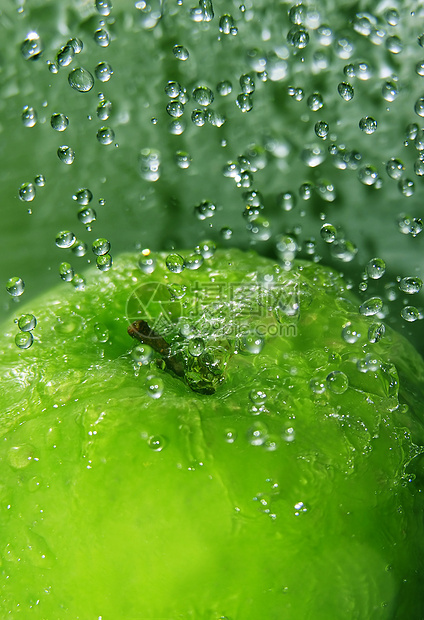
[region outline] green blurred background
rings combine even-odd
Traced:
[[[414,163],[422,152],[413,139],[405,143],[407,125],[422,122],[414,111],[414,101],[424,93],[423,78],[415,68],[424,58],[424,50],[417,41],[423,30],[424,9],[411,2],[315,2],[291,11],[292,3],[258,0],[244,3],[214,0],[212,20],[195,21],[208,2],[141,2],[114,0],[110,15],[102,16],[93,1],[49,0],[0,0],[0,182],[1,186],[0,269],[0,318],[19,316],[19,305],[59,282],[58,267],[65,260],[80,273],[94,257],[89,246],[96,237],[107,237],[112,245],[112,254],[148,247],[154,249],[191,248],[205,238],[224,246],[253,247],[263,255],[277,256],[276,243],[287,232],[296,238],[300,257],[308,257],[308,239],[316,239],[315,256],[349,275],[354,290],[358,290],[366,263],[377,255],[385,260],[388,269],[382,280],[370,281],[367,290],[358,292],[362,299],[381,295],[387,308],[387,321],[400,329],[423,351],[423,320],[407,324],[399,316],[403,304],[422,307],[423,294],[390,299],[397,276],[424,277],[423,235],[401,234],[396,220],[402,213],[423,218],[423,179],[414,172]],[[188,98],[182,118],[186,129],[179,135],[171,134],[165,87],[169,80],[176,80],[186,89]],[[191,119],[192,110],[202,108],[190,95],[197,86],[208,86],[216,95],[210,108],[227,119],[222,126],[196,126]],[[346,238],[359,247],[355,259],[348,263],[335,257],[319,233],[324,221],[343,228]],[[79,93],[68,85],[68,73],[81,65],[94,75],[98,62],[109,62],[114,72],[108,83],[96,79],[91,92]],[[79,207],[72,197],[79,188],[90,188],[97,217],[90,232],[76,219]],[[79,37],[85,46],[70,64],[52,73],[47,66],[71,37]],[[72,230],[90,249],[83,258],[55,246],[55,237],[60,230]],[[393,157],[404,162],[403,179],[414,181],[414,193],[407,197],[385,171],[386,162]],[[154,182],[142,178],[140,153],[145,149],[157,152],[160,159],[160,178]],[[252,110],[243,113],[235,102],[241,91],[240,77],[249,74],[255,81]],[[259,233],[246,217],[247,191],[260,192],[262,208]],[[39,35],[43,49],[39,57],[27,60],[20,47],[31,31]],[[44,174],[45,186],[36,188],[36,198],[29,203],[18,199],[20,185]],[[240,169],[250,171],[243,188],[222,173],[226,163],[239,161]],[[20,301],[10,298],[4,286],[10,276],[22,276],[27,288]],[[286,41],[291,27],[306,29],[310,42],[301,50]],[[369,187],[358,180],[358,171],[365,165],[375,166],[379,175],[376,184]],[[352,154],[344,171],[328,151],[331,144]],[[110,118],[102,122],[97,113],[100,92],[113,104]],[[70,120],[65,132],[54,131],[49,122],[53,113],[64,113]],[[369,136],[358,128],[360,118],[371,115],[378,121],[377,131]],[[67,144],[75,150],[75,161],[69,166],[58,160],[57,148]],[[344,80],[354,85],[355,97],[347,103],[338,95],[337,85]],[[214,217],[199,219],[194,207],[205,200],[215,204]],[[111,145],[100,144],[95,133],[105,124],[116,132]],[[305,148],[319,146],[321,163],[313,168],[305,162]],[[32,128],[22,122],[23,106],[33,106],[39,119]],[[331,127],[326,141],[316,136],[313,126],[322,119]],[[103,27],[109,32],[110,44],[105,48],[95,42],[94,32]],[[281,207],[280,194],[292,191],[296,204],[290,212]],[[231,14],[238,34],[224,34],[222,15]],[[399,94],[390,102],[383,98],[382,87],[390,80]],[[184,62],[174,57],[174,45],[185,45],[190,55]],[[187,169],[177,166],[176,152],[188,153],[192,161]],[[220,96],[216,85],[224,80],[232,82],[232,93]],[[310,200],[303,200],[298,190],[305,182],[313,186]],[[315,112],[309,96],[320,92],[324,105]],[[305,90],[301,102],[287,93],[290,86]],[[360,63],[368,63],[368,79],[362,79]],[[232,229],[232,238],[224,238],[222,229]],[[355,170],[353,151],[362,156]],[[324,188],[334,186],[330,202]],[[350,69],[358,77],[347,77]]]

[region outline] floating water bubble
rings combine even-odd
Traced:
[[[93,195],[89,188],[81,188],[72,196],[73,200],[77,202],[79,204],[83,206],[85,206],[89,204],[92,200],[93,199]]]
[[[219,95],[224,96],[228,96],[232,91],[232,85],[230,81],[228,80],[223,80],[218,83],[216,89]]]
[[[22,116],[22,122],[24,126],[30,128],[34,126],[37,122],[38,116],[36,110],[31,106],[26,105],[23,109]]]
[[[96,264],[97,268],[101,271],[107,271],[111,268],[112,264],[112,256],[107,253],[100,256],[97,256],[96,260]]]
[[[6,285],[6,291],[13,297],[20,297],[23,293],[25,288],[25,284],[21,277],[12,277],[7,280]]]
[[[379,180],[379,174],[377,168],[372,165],[367,165],[360,168],[358,172],[358,178],[363,185],[371,186],[376,185]]]
[[[146,380],[146,386],[148,395],[153,399],[157,399],[161,397],[164,389],[164,385],[163,380],[159,377],[153,375],[149,375]]]
[[[36,317],[32,314],[25,314],[20,317],[18,321],[18,325],[19,329],[23,332],[26,332],[31,331],[36,327],[37,323]]]
[[[227,35],[231,35],[235,36],[238,32],[238,28],[236,26],[232,14],[223,14],[219,20],[219,30],[221,34]]]
[[[405,277],[400,280],[399,285],[399,289],[403,292],[409,294],[414,294],[419,293],[422,287],[422,280],[417,277]]]
[[[359,123],[359,127],[362,131],[368,135],[372,134],[376,131],[377,127],[377,121],[372,117],[364,117],[360,119]]]
[[[368,316],[373,316],[379,313],[383,308],[383,300],[379,297],[372,297],[362,303],[359,307],[359,311],[361,315]]]
[[[204,201],[195,206],[194,211],[197,219],[202,220],[213,217],[216,211],[216,205],[209,201]]]
[[[56,235],[56,239],[55,242],[57,247],[62,248],[64,249],[69,248],[75,243],[76,239],[76,238],[73,232],[69,231],[61,231]]]
[[[389,102],[393,102],[396,98],[399,92],[397,85],[393,82],[391,81],[387,81],[383,84],[382,89],[382,95],[385,100]]]
[[[110,64],[106,62],[99,62],[95,68],[95,75],[98,80],[102,82],[106,82],[110,80],[110,79],[113,74],[113,70]]]
[[[373,258],[367,263],[366,270],[367,276],[373,279],[380,279],[384,274],[386,269],[386,265],[383,259],[376,257],[378,258]]]
[[[50,121],[51,127],[57,131],[61,132],[65,130],[68,126],[69,124],[69,120],[67,116],[65,114],[61,113],[54,113],[51,117]]]
[[[211,89],[205,86],[200,86],[195,88],[192,92],[192,96],[195,102],[202,106],[206,107],[210,105],[214,100],[214,95]]]
[[[194,338],[190,339],[188,346],[188,353],[194,357],[198,357],[204,352],[205,348],[205,344],[203,339],[199,337]]]
[[[29,182],[26,182],[21,185],[19,189],[18,193],[20,200],[24,201],[25,202],[29,202],[34,200],[36,195],[36,188],[34,184]]]
[[[98,13],[103,16],[109,16],[112,9],[112,2],[109,0],[95,0],[95,7]]]
[[[26,38],[23,42],[21,46],[21,53],[25,60],[36,60],[40,58],[43,52],[43,45],[41,40],[38,34],[34,30],[28,34]]]
[[[172,253],[167,256],[165,262],[168,270],[173,273],[180,273],[184,270],[185,266],[185,262],[183,257],[176,253]]]
[[[348,377],[344,372],[335,370],[329,373],[326,378],[326,384],[328,389],[335,394],[339,395],[345,393],[348,388],[349,384]]]
[[[71,265],[71,264],[66,262],[62,262],[59,266],[59,275],[62,280],[68,282],[72,281],[74,277],[74,270]]]
[[[109,241],[105,238],[99,238],[95,240],[94,240],[92,244],[92,250],[95,255],[100,256],[105,254],[109,252],[111,245]]]
[[[386,38],[386,47],[389,52],[393,54],[399,54],[403,49],[403,44],[400,38],[396,35],[393,35]]]
[[[414,306],[405,306],[401,311],[401,316],[405,321],[410,322],[414,322],[422,318],[421,315],[420,311]]]
[[[293,192],[288,191],[281,193],[277,196],[277,205],[284,211],[291,211],[295,207],[297,202],[296,197]]]
[[[168,97],[172,99],[178,97],[181,91],[181,86],[178,82],[174,81],[168,81],[165,87],[165,92]]]
[[[327,138],[329,131],[329,126],[326,122],[321,120],[316,123],[314,129],[315,133],[318,137],[323,139]]]
[[[322,95],[320,93],[316,92],[315,92],[308,97],[307,102],[308,107],[313,111],[317,111],[322,108],[324,104]]]
[[[414,182],[410,179],[402,179],[398,181],[398,187],[400,192],[406,197],[412,197],[415,192],[415,186]]]
[[[68,165],[72,164],[75,158],[75,153],[73,149],[69,146],[67,145],[63,145],[58,148],[57,152],[58,158],[59,156],[60,161]]]
[[[56,59],[57,65],[61,67],[65,67],[70,65],[75,55],[75,51],[72,45],[67,44],[60,49],[56,55]]]
[[[342,328],[342,332],[341,334],[344,341],[350,344],[353,344],[357,342],[361,336],[361,333],[357,331],[355,327],[351,324],[353,323],[349,323]]]
[[[23,349],[27,349],[31,347],[33,343],[33,336],[31,332],[19,332],[15,337],[15,343],[18,348]]]
[[[185,61],[189,59],[189,52],[186,47],[185,47],[181,45],[174,45],[173,49],[173,53],[176,59],[180,60],[181,61]]]
[[[86,243],[82,241],[77,239],[75,242],[74,246],[72,247],[72,251],[76,256],[81,257],[85,256],[87,252],[88,248]]]
[[[109,145],[113,142],[115,138],[115,134],[113,130],[109,127],[104,126],[99,129],[98,130],[96,136],[98,141],[103,145]]]
[[[91,229],[90,225],[96,220],[97,216],[96,212],[93,208],[89,207],[86,207],[78,211],[78,219],[82,224],[86,225],[87,229],[91,231]]]
[[[242,93],[248,95],[254,93],[255,89],[255,84],[254,80],[252,76],[248,74],[243,74],[245,75],[241,75],[239,81]]]
[[[108,47],[110,43],[110,36],[108,32],[105,28],[100,28],[95,31],[93,36],[95,43],[101,47]]]
[[[68,76],[68,82],[71,87],[76,90],[80,92],[89,92],[92,88],[94,84],[94,78],[92,74],[87,70],[81,67],[77,67],[70,72]]]
[[[336,239],[331,246],[331,255],[335,258],[344,262],[351,262],[355,257],[358,251],[357,246],[352,242],[348,240],[344,239],[338,240]]]
[[[180,101],[176,100],[169,102],[166,107],[166,111],[171,117],[178,118],[182,116],[184,112],[184,106]]]
[[[308,45],[309,41],[309,35],[306,29],[296,25],[292,27],[289,31],[287,35],[287,42],[292,46],[297,49],[304,49]]]
[[[323,224],[320,230],[320,234],[323,240],[327,243],[333,243],[337,238],[337,231],[336,227],[331,224],[327,223]]]
[[[404,165],[401,160],[395,158],[391,158],[386,165],[386,171],[389,177],[395,180],[398,180],[402,178],[402,175],[405,169]]]

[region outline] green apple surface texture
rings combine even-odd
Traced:
[[[33,347],[18,352],[10,325],[2,328],[0,371],[2,390],[1,447],[1,496],[2,576],[0,607],[2,617],[84,619],[140,618],[205,619],[398,619],[422,617],[422,602],[424,497],[421,492],[422,392],[424,364],[411,345],[388,327],[382,338],[382,324],[358,312],[358,304],[341,277],[326,267],[299,261],[290,270],[253,252],[220,250],[199,254],[193,270],[193,255],[159,254],[121,256],[107,274],[93,268],[86,275],[85,291],[68,284],[59,286],[24,309],[38,317]],[[170,346],[165,352],[130,338],[127,327],[143,318]],[[178,374],[164,362],[172,355],[185,370]],[[213,386],[210,394],[200,393],[208,381]]]

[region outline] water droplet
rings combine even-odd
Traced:
[[[398,183],[398,187],[401,193],[406,197],[412,197],[415,192],[415,186],[414,182],[410,179],[401,179]]]
[[[349,101],[353,99],[354,95],[354,89],[352,85],[346,82],[342,82],[338,84],[338,92],[342,99],[346,100],[344,101]]]
[[[21,52],[25,60],[36,60],[40,58],[42,54],[43,50],[43,45],[41,40],[38,34],[33,31],[28,34],[26,39],[23,42],[21,46]]]
[[[332,243],[336,240],[337,236],[337,229],[332,225],[328,223],[324,223],[320,230],[320,234],[323,239],[326,243]]]
[[[255,334],[247,334],[242,340],[242,345],[241,343],[242,350],[253,355],[258,355],[262,350],[265,344],[264,338]]]
[[[73,247],[72,246],[72,251],[76,256],[80,257],[84,256],[87,252],[87,244],[82,241],[77,239]]]
[[[34,126],[37,122],[38,116],[36,110],[31,106],[24,106],[22,114],[22,121],[24,126],[30,128]]]
[[[216,89],[219,95],[224,96],[228,96],[232,91],[232,85],[230,81],[228,80],[224,80],[220,82],[217,85]]]
[[[242,93],[248,95],[254,93],[255,89],[255,84],[254,80],[252,76],[248,74],[243,74],[245,75],[241,75],[239,81]]]
[[[20,186],[19,191],[19,199],[25,202],[29,202],[34,200],[36,195],[36,189],[33,183],[24,183]]]
[[[157,399],[161,397],[164,389],[164,385],[163,380],[159,377],[153,375],[149,375],[146,380],[146,386],[148,395],[153,399]]]
[[[221,237],[225,240],[230,240],[232,236],[233,232],[233,231],[231,228],[227,227],[223,227],[222,229],[221,227],[220,233]]]
[[[325,159],[325,151],[317,145],[312,145],[304,148],[302,151],[300,156],[305,165],[309,167],[314,168],[320,165]]]
[[[103,238],[99,238],[95,240],[94,240],[92,244],[92,250],[95,255],[100,256],[105,254],[109,252],[111,245],[109,241],[107,239]]]
[[[34,182],[37,187],[44,187],[46,182],[44,175],[39,174],[41,175],[37,175],[34,179]]]
[[[417,99],[415,103],[414,108],[416,114],[421,117],[424,117],[424,97],[421,97]]]
[[[190,270],[195,270],[199,269],[202,265],[204,261],[202,254],[194,253],[189,255],[185,258],[185,259],[184,263],[186,268]]]
[[[112,128],[106,127],[102,127],[98,130],[96,135],[99,142],[104,145],[108,145],[112,143],[115,138],[115,134]]]
[[[178,97],[181,91],[181,86],[178,82],[174,81],[168,81],[165,87],[165,92],[168,97],[172,99]]]
[[[372,258],[367,264],[366,268],[366,272],[369,277],[376,280],[381,278],[385,274],[386,266],[384,260],[380,258]]]
[[[327,138],[329,131],[329,125],[324,121],[318,121],[315,125],[314,129],[315,133],[318,137],[323,139]]]
[[[50,124],[51,122],[51,127],[57,131],[61,132],[65,130],[68,126],[69,124],[69,120],[67,116],[61,113],[54,113],[51,117]]]
[[[109,16],[110,13],[112,9],[112,3],[108,0],[95,0],[95,7],[98,13],[103,16]]]
[[[376,167],[372,165],[367,165],[360,168],[358,172],[358,178],[362,184],[368,186],[372,186],[376,184],[379,179],[379,175],[378,171]]]
[[[260,446],[264,444],[268,437],[268,428],[264,423],[257,421],[251,426],[247,432],[247,439],[249,443],[253,446]]]
[[[303,183],[299,188],[299,194],[302,200],[308,200],[311,198],[312,194],[313,186],[312,184],[307,182],[308,183]]]
[[[56,239],[56,246],[60,248],[69,248],[75,243],[76,239],[76,238],[73,232],[69,231],[62,231],[57,234]]]
[[[341,371],[332,371],[327,375],[326,379],[326,383],[329,390],[335,394],[343,394],[348,388],[349,383],[346,374]]]
[[[342,337],[344,341],[350,344],[353,344],[357,342],[361,336],[361,333],[356,330],[354,326],[350,323],[349,323],[342,328]]]
[[[266,402],[267,396],[266,392],[260,389],[255,388],[250,391],[249,396],[249,397],[253,404],[258,406],[262,405]]]
[[[198,357],[204,352],[205,348],[205,344],[203,339],[198,337],[190,339],[188,346],[188,353],[194,357]]]
[[[227,429],[224,433],[224,439],[227,443],[231,444],[234,443],[237,438],[237,433],[235,430],[231,429]]]
[[[112,264],[112,257],[110,254],[106,253],[106,254],[99,256],[97,256],[96,260],[96,264],[97,268],[101,271],[107,271],[111,268]]]
[[[92,74],[87,70],[81,67],[77,67],[70,72],[68,78],[69,85],[74,89],[80,92],[89,92],[92,88],[94,84],[94,78]]]
[[[109,34],[107,30],[103,28],[100,28],[95,31],[93,36],[95,43],[101,47],[108,47],[110,43],[110,38]]]
[[[149,438],[148,441],[149,448],[154,451],[159,452],[163,450],[167,443],[165,439],[162,435],[154,435]]]
[[[18,325],[19,329],[23,332],[27,332],[32,330],[36,327],[37,323],[36,318],[33,314],[25,314],[20,317],[18,321]]]
[[[364,316],[373,316],[377,314],[382,310],[383,306],[383,302],[381,298],[377,297],[372,297],[362,303],[359,307],[359,312]]]
[[[325,392],[326,388],[326,384],[320,379],[316,378],[312,378],[309,383],[309,386],[311,390],[314,394],[322,394]]]
[[[140,173],[143,179],[150,182],[156,182],[160,177],[160,154],[157,150],[147,148],[142,150],[140,154]]]
[[[237,105],[243,113],[248,112],[252,110],[253,106],[253,102],[252,98],[248,95],[244,94],[239,94],[236,99],[236,105]]]
[[[414,294],[419,293],[422,287],[422,280],[417,277],[405,277],[400,280],[399,285],[399,289],[403,292],[409,294]]]
[[[323,99],[321,94],[317,92],[316,92],[309,96],[307,100],[307,104],[310,110],[314,111],[318,111],[322,108],[324,104]]]
[[[178,100],[173,100],[167,104],[166,109],[167,112],[171,117],[178,118],[182,116],[184,112],[184,105]]]
[[[203,202],[195,206],[194,211],[197,219],[202,220],[213,217],[216,211],[216,205],[209,201],[203,201]]]
[[[112,112],[112,103],[108,100],[103,100],[99,102],[99,103],[96,110],[98,118],[103,121],[108,119],[110,116]]]
[[[152,347],[142,344],[144,345],[139,345],[135,346],[131,352],[131,356],[134,362],[139,366],[148,365],[151,360],[152,360],[153,356],[153,351]]]
[[[22,469],[28,466],[32,459],[34,451],[33,447],[27,444],[23,444],[23,445],[11,447],[8,452],[8,460],[11,467],[15,469]]]
[[[75,55],[75,51],[72,45],[67,44],[61,48],[56,55],[56,59],[57,65],[61,67],[65,67],[70,65]]]
[[[399,12],[395,9],[390,8],[385,11],[384,16],[387,22],[390,26],[397,26],[399,22],[400,16],[399,17]]]
[[[414,163],[414,171],[416,175],[420,177],[423,176],[424,176],[424,161],[419,158]]]
[[[200,253],[204,259],[206,259],[211,258],[214,254],[216,250],[216,244],[212,241],[203,241],[197,246],[196,247],[196,252]]]
[[[309,35],[307,31],[303,28],[297,25],[292,27],[289,31],[287,35],[287,41],[289,44],[297,49],[304,49],[308,45],[309,41]]]
[[[415,321],[420,319],[421,315],[419,311],[416,307],[412,306],[405,306],[401,311],[401,316],[405,321],[410,322],[415,322]]]
[[[65,145],[58,147],[57,154],[60,160],[64,163],[68,165],[72,164],[75,158],[75,153],[72,148],[66,145]]]
[[[173,53],[176,59],[177,59],[181,61],[185,61],[189,59],[189,51],[184,46],[180,45],[174,45],[173,49]]]
[[[62,280],[66,282],[69,282],[73,280],[74,276],[74,270],[71,265],[71,264],[66,262],[62,262],[59,266],[59,275]]]
[[[86,282],[83,276],[77,273],[76,272],[72,280],[72,284],[76,290],[81,291],[85,289]]]
[[[87,207],[78,211],[78,220],[82,223],[87,226],[88,229],[91,229],[90,224],[96,220],[97,216],[96,212],[93,208],[89,207]]]
[[[179,168],[184,169],[188,169],[192,161],[192,159],[189,153],[182,151],[177,151],[175,158],[177,164]]]
[[[67,45],[71,45],[73,47],[75,54],[79,54],[83,49],[83,43],[80,39],[76,37],[72,37],[72,38],[68,40]]]
[[[399,54],[403,49],[403,44],[400,38],[396,35],[393,35],[386,38],[386,47],[389,52],[393,54]]]
[[[95,68],[95,75],[98,80],[102,82],[106,82],[110,80],[110,79],[113,74],[113,70],[110,64],[106,62],[99,62]]]
[[[389,177],[395,180],[400,180],[405,169],[403,164],[400,160],[395,158],[391,158],[386,165],[386,171]]]
[[[289,211],[293,210],[296,205],[297,200],[293,192],[288,191],[281,193],[277,196],[277,205],[284,211]]]
[[[91,201],[93,197],[93,195],[91,191],[87,188],[81,188],[72,196],[73,200],[77,202],[79,204],[84,206],[88,205]]]
[[[23,349],[27,349],[32,346],[33,342],[33,336],[31,332],[19,332],[15,337],[15,343],[18,348]]]
[[[359,123],[359,127],[365,134],[370,135],[374,133],[376,131],[377,127],[377,121],[372,117],[364,117],[360,119]]]
[[[194,100],[200,105],[206,107],[210,105],[214,100],[214,95],[211,89],[205,86],[200,86],[195,88],[192,92],[192,96]]]
[[[335,240],[331,246],[331,255],[335,258],[344,262],[351,262],[355,257],[358,251],[358,249],[354,243],[350,241],[345,239]]]
[[[101,343],[106,343],[109,339],[109,330],[105,324],[101,323],[96,323],[93,328],[94,334],[97,341]]]
[[[166,268],[173,273],[180,273],[184,270],[185,266],[185,262],[183,257],[178,254],[174,253],[170,254],[166,257]]]
[[[397,220],[399,229],[403,234],[410,234],[414,237],[418,235],[423,229],[423,221],[419,218],[412,218],[411,216],[402,214]]]
[[[385,325],[382,323],[372,323],[369,328],[368,331],[368,339],[370,343],[375,343],[381,340],[385,333]]]
[[[424,47],[424,34],[421,34],[418,38],[418,44],[422,47]]]

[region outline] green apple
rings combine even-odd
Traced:
[[[2,575],[0,617],[47,619],[149,619],[238,620],[419,619],[424,613],[422,586],[424,563],[422,470],[424,362],[409,343],[361,307],[340,275],[314,263],[294,262],[290,269],[250,251],[216,250],[204,243],[197,253],[121,255],[109,272],[87,271],[84,291],[64,283],[21,310],[36,317],[32,347],[19,350],[11,321],[2,326],[0,368],[1,394],[1,458],[0,517]]]

